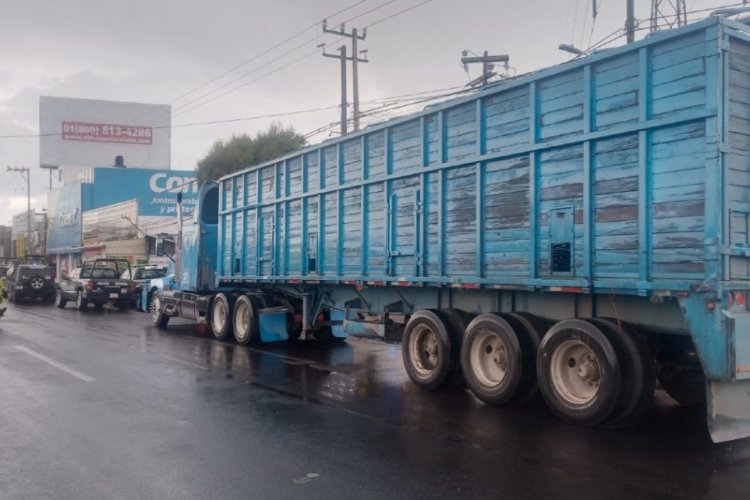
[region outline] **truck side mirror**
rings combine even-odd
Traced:
[[[165,255],[164,248],[164,239],[162,238],[157,238],[156,241],[156,255],[160,257],[164,256]]]

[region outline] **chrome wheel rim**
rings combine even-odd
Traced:
[[[506,344],[497,333],[487,329],[481,329],[469,348],[470,367],[479,383],[487,387],[494,387],[501,384],[507,376],[508,362],[508,350]]]
[[[31,280],[30,284],[32,288],[38,290],[42,288],[44,284],[44,280],[42,278],[36,277]]]
[[[580,341],[571,339],[561,343],[552,355],[550,362],[551,381],[554,389],[565,402],[575,405],[585,405],[594,400],[599,390],[601,379],[601,373],[599,359],[591,348]]]

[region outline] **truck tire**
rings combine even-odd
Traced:
[[[524,362],[525,354],[521,342],[512,325],[499,314],[485,313],[476,317],[467,327],[461,349],[461,364],[466,382],[473,394],[486,403],[499,406],[507,404],[514,400],[521,385],[525,369]]]
[[[621,371],[621,392],[619,400],[608,421],[609,425],[617,426],[628,425],[637,421],[645,412],[652,401],[656,377],[654,360],[647,343],[630,327],[612,319],[597,318],[589,320],[605,333],[612,344],[620,361]]]
[[[465,381],[461,367],[460,355],[461,349],[461,345],[466,329],[471,321],[476,317],[476,314],[469,313],[460,309],[452,308],[442,309],[441,312],[447,321],[450,328],[449,333],[451,340],[451,351],[454,358],[452,364],[451,372],[448,377],[446,384],[451,387],[461,387],[465,386]]]
[[[159,329],[166,329],[167,325],[169,321],[170,317],[161,311],[161,301],[159,296],[157,293],[153,293],[151,298],[150,305],[150,314],[152,323]]]
[[[76,297],[76,308],[80,311],[82,311],[86,309],[88,305],[88,303],[87,299],[83,297],[82,291],[78,291]]]
[[[65,299],[60,289],[57,289],[55,293],[55,303],[54,301],[55,306],[59,308],[63,308],[65,307],[67,303],[67,299]]]
[[[225,340],[231,337],[232,331],[232,315],[234,296],[228,296],[223,293],[219,293],[214,298],[211,304],[211,313],[210,322],[211,330],[215,338],[219,340]]]
[[[259,308],[259,301],[253,297],[247,295],[243,295],[239,297],[234,305],[233,320],[233,328],[235,340],[241,345],[247,345],[259,342],[259,337],[258,316],[257,311]]]
[[[513,328],[519,340],[522,349],[523,363],[522,378],[514,400],[518,402],[526,402],[530,400],[538,394],[538,387],[536,371],[536,359],[541,340],[546,331],[545,324],[531,314],[513,312],[500,314]]]
[[[619,399],[621,387],[621,372],[620,363],[614,348],[604,332],[594,324],[578,319],[569,319],[558,322],[551,328],[542,341],[537,358],[537,377],[540,391],[549,408],[561,419],[580,426],[595,426],[605,421],[612,413]]]
[[[435,390],[443,386],[453,368],[454,358],[451,347],[451,341],[447,322],[438,310],[419,310],[411,316],[404,330],[402,342],[402,356],[407,373],[410,378],[421,390]]]

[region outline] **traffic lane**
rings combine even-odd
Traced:
[[[25,386],[8,388],[2,395],[5,401],[29,392],[38,396],[27,398],[27,405],[7,418],[4,411],[4,427],[27,437],[25,441],[16,444],[13,456],[2,458],[17,465],[4,474],[2,491],[21,493],[30,498],[48,496],[52,490],[59,498],[165,497],[190,498],[255,496],[265,498],[309,496],[318,499],[341,493],[351,496],[419,496],[426,492],[436,496],[438,489],[456,490],[461,487],[460,477],[451,482],[450,475],[437,477],[389,459],[385,452],[404,448],[403,436],[392,433],[389,424],[321,405],[315,405],[227,377],[224,370],[198,375],[188,384],[180,376],[161,381],[169,390],[153,390],[153,386],[132,390],[138,384],[127,379],[132,370],[121,370],[125,360],[148,372],[148,364],[140,365],[138,358],[144,353],[125,349],[113,353],[107,337],[80,335],[71,338],[88,339],[87,358],[79,362],[73,356],[83,347],[75,342],[64,352],[59,341],[53,352],[49,342],[35,343],[37,338],[48,333],[40,315],[29,321],[4,323],[0,356],[15,348],[20,340],[15,328],[21,323],[28,349],[65,361],[87,372],[96,382],[82,385],[55,379],[56,372],[44,366],[33,366],[27,357],[10,357],[6,373],[28,381]],[[431,457],[452,456],[437,445],[428,442],[413,446],[417,451],[428,455],[415,464],[435,462]],[[102,355],[101,347],[108,355],[107,373],[90,359]],[[130,325],[125,316],[113,316],[105,321],[108,325]],[[54,467],[54,475],[41,474],[47,467]],[[35,378],[28,372],[41,371],[44,378]],[[354,433],[342,440],[341,430]],[[184,368],[180,363],[175,374]],[[64,324],[62,316],[56,325]]]
[[[87,345],[99,345],[91,354],[117,346],[108,357],[116,360],[122,350],[129,355],[109,365],[137,364],[141,377],[118,388],[133,407],[143,391],[127,391],[127,386],[149,385],[157,404],[186,392],[185,401],[178,398],[164,408],[155,409],[155,422],[147,414],[135,433],[155,428],[157,443],[174,425],[192,427],[204,418],[206,402],[217,413],[203,422],[199,436],[206,441],[202,449],[208,461],[235,454],[235,441],[207,452],[233,432],[253,422],[268,426],[281,437],[261,445],[265,457],[269,449],[281,453],[279,460],[289,463],[283,452],[292,445],[283,438],[292,434],[296,449],[307,450],[313,463],[345,470],[350,444],[357,447],[352,475],[367,468],[369,478],[401,483],[384,487],[391,493],[438,493],[438,486],[474,494],[511,492],[524,497],[578,490],[583,483],[615,497],[654,493],[666,496],[700,497],[735,496],[743,490],[748,472],[748,442],[711,445],[706,438],[702,414],[686,411],[662,400],[656,410],[662,414],[645,427],[613,431],[573,429],[558,422],[539,404],[529,409],[493,409],[479,404],[465,391],[426,395],[413,387],[402,372],[399,347],[371,341],[353,341],[327,348],[302,343],[250,349],[197,337],[195,327],[183,326],[161,332],[150,327],[145,316],[136,313],[59,311],[51,308],[37,311],[35,321],[69,322],[85,331],[63,331],[68,338],[56,351],[73,342],[73,356]],[[332,483],[314,470],[315,477],[293,477],[323,495]],[[256,463],[257,471],[268,471],[274,486],[289,484]],[[322,423],[338,422],[328,438]],[[39,330],[25,334],[29,341],[38,340]],[[218,476],[239,487],[248,483],[237,483],[220,472]],[[178,411],[198,404],[198,420],[192,411]],[[162,419],[173,422],[164,429],[157,427]],[[303,431],[296,434],[295,418]],[[358,479],[355,483],[364,486],[369,481]],[[86,340],[83,346],[69,339]],[[394,464],[395,469],[387,468],[383,461]],[[267,396],[261,403],[258,394]],[[261,474],[256,478],[270,481]]]

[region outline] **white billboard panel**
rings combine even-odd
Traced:
[[[45,166],[76,166],[80,167],[113,165],[116,156],[122,156],[126,166],[144,168],[170,168],[170,142],[171,106],[163,105],[41,96],[40,101],[40,165]]]

